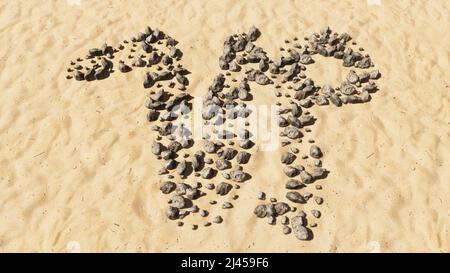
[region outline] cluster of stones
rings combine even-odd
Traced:
[[[315,205],[319,206],[323,204],[323,198],[316,194],[306,190],[315,182],[326,177],[328,172],[322,165],[322,152],[313,139],[308,138],[309,151],[300,157],[298,155],[301,149],[302,139],[312,130],[308,127],[313,125],[316,119],[307,110],[315,105],[322,106],[332,104],[338,106],[349,103],[362,103],[370,101],[370,94],[377,91],[377,86],[374,81],[381,76],[378,70],[356,73],[356,69],[365,70],[374,66],[370,57],[352,49],[347,44],[352,38],[346,33],[340,34],[332,32],[329,27],[325,27],[319,33],[315,33],[309,37],[305,37],[306,45],[301,45],[295,37],[293,41],[285,40],[285,44],[293,44],[289,49],[280,48],[281,51],[289,53],[274,61],[270,60],[260,61],[259,65],[262,72],[266,67],[270,74],[270,78],[274,81],[275,89],[274,95],[281,100],[275,103],[280,106],[278,120],[278,126],[283,129],[280,133],[280,144],[287,149],[281,156],[281,168],[287,179],[285,185],[286,193],[285,197],[290,204],[278,202],[276,198],[270,198],[270,203],[259,204],[253,211],[256,216],[262,218],[268,218],[268,224],[276,225],[276,217],[280,216],[284,234],[294,233],[298,240],[309,240],[313,238],[312,228],[316,227],[317,223],[307,220],[307,213],[293,206],[306,204],[310,199],[314,200]],[[346,79],[340,86],[334,88],[330,85],[317,86],[312,79],[307,77],[305,73],[307,66],[316,63],[313,56],[317,54],[338,59],[342,59],[344,67],[355,67],[350,70]],[[310,215],[316,219],[321,217],[320,209],[312,209]],[[305,164],[296,164],[295,161],[300,159],[305,160],[312,158],[313,162]],[[261,200],[265,200],[265,192],[260,192],[257,197]],[[286,214],[297,211],[298,212],[291,220]],[[320,191],[323,186],[316,184],[313,191]],[[282,103],[281,98],[283,94],[288,100],[288,104]],[[364,51],[361,47],[359,51]]]
[[[178,85],[178,89],[185,90],[189,82],[186,76],[187,72],[179,63],[182,57],[182,52],[176,47],[177,41],[158,29],[153,29],[148,27],[142,32],[140,32],[129,40],[125,40],[116,47],[113,47],[105,43],[101,48],[94,48],[90,49],[84,59],[79,57],[76,61],[70,61],[70,66],[67,70],[68,74],[65,78],[80,81],[87,80],[85,81],[101,80],[109,77],[110,74],[115,72],[114,65],[117,65],[118,70],[123,73],[129,72],[136,68],[152,68],[145,75],[143,83],[144,88],[150,88],[156,84],[160,86],[162,81],[171,81],[174,77]],[[175,80],[168,85],[172,88],[176,86]],[[118,54],[121,58],[114,64],[114,59]]]

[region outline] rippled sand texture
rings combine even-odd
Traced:
[[[381,5],[370,5],[364,1],[145,1],[59,1],[3,1],[0,5],[0,148],[0,251],[240,251],[261,252],[450,251],[450,163],[450,102],[450,38],[448,34],[450,7],[449,1],[381,1]],[[259,153],[249,165],[253,178],[239,190],[240,198],[234,202],[235,208],[224,213],[224,223],[194,231],[187,227],[180,228],[165,218],[166,197],[159,192],[157,172],[161,165],[149,151],[154,135],[147,122],[143,104],[146,93],[142,87],[144,69],[125,74],[115,73],[104,81],[80,82],[65,80],[67,63],[106,41],[114,45],[149,25],[160,28],[179,40],[185,67],[192,71],[189,89],[192,95],[202,96],[218,70],[218,58],[226,35],[246,31],[253,24],[263,32],[258,42],[275,58],[284,39],[296,36],[302,38],[328,24],[336,32],[348,32],[370,55],[383,76],[377,83],[380,88],[370,103],[340,107],[315,107],[311,110],[318,119],[311,132],[324,154],[324,166],[331,171],[320,192],[325,201],[313,241],[303,242],[282,234],[281,225],[271,226],[253,215],[257,191],[264,189],[268,196],[284,200],[284,176],[272,159],[281,157],[282,151]],[[318,82],[338,85],[348,72],[337,60],[324,60],[308,67],[308,74]],[[273,102],[273,92],[263,87],[252,90],[256,103],[267,104]]]

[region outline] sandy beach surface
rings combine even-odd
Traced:
[[[450,34],[450,3],[445,0],[421,1],[280,1],[104,1],[78,0],[30,1],[1,1],[0,6],[0,148],[0,251],[6,252],[264,252],[450,252]],[[253,24],[263,32],[258,42],[272,56],[276,56],[285,39],[302,38],[328,25],[337,32],[348,32],[370,55],[383,76],[377,83],[380,89],[369,103],[311,109],[317,121],[311,133],[324,154],[323,162],[330,173],[322,183],[320,194],[325,200],[311,241],[302,241],[282,234],[280,225],[272,226],[252,215],[257,202],[256,194],[263,189],[269,197],[283,199],[285,179],[278,163],[283,150],[258,152],[247,167],[253,177],[241,187],[233,209],[222,212],[223,224],[191,230],[188,226],[179,228],[163,214],[168,199],[160,193],[158,171],[161,164],[149,150],[155,133],[149,127],[143,102],[148,92],[142,88],[143,70],[125,74],[115,73],[105,81],[81,82],[65,80],[68,63],[105,42],[115,45],[148,26],[158,27],[178,40],[185,66],[191,71],[189,93],[195,96],[203,96],[215,75],[219,72],[218,59],[226,36],[247,31]],[[314,64],[308,71],[318,83],[338,84],[348,72],[335,59]],[[269,87],[252,90],[256,104],[270,104],[274,101]],[[211,208],[211,215],[220,212],[218,208]],[[221,202],[231,197],[217,197]]]

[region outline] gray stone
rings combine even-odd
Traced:
[[[259,192],[257,195],[257,198],[260,200],[265,200],[266,196],[267,195],[263,192]]]
[[[283,172],[289,177],[293,177],[297,175],[298,175],[299,172],[297,168],[290,166],[286,166],[283,168]]]
[[[178,219],[179,215],[179,209],[175,207],[171,206],[170,205],[166,211],[166,215],[170,220],[174,220]]]
[[[349,95],[351,95],[355,93],[356,92],[356,88],[352,85],[348,83],[344,82],[340,87],[340,89],[341,93],[348,96]]]
[[[300,137],[301,137],[301,132],[296,128],[292,126],[289,126],[284,128],[283,132],[288,138],[292,139],[296,139]]]
[[[216,187],[216,193],[223,196],[224,195],[228,194],[231,189],[232,189],[232,185],[228,183],[224,182],[220,182]]]
[[[209,167],[208,167],[204,169],[203,169],[201,173],[201,177],[205,179],[209,179],[213,177],[215,173],[214,169],[213,169]]]
[[[156,141],[155,140],[152,144],[151,148],[151,152],[155,155],[160,155],[162,151],[163,147],[162,144]]]
[[[339,107],[340,106],[342,105],[342,102],[340,98],[337,94],[333,93],[330,96],[330,100],[334,105]]]
[[[289,179],[286,183],[285,188],[288,189],[294,190],[295,189],[299,189],[305,186],[305,185],[298,180],[294,179]]]
[[[222,223],[223,222],[223,218],[221,216],[217,216],[213,218],[212,222],[218,224]]]
[[[233,205],[229,202],[224,202],[222,205],[222,209],[228,209],[233,208]]]
[[[315,196],[314,199],[317,204],[320,205],[323,203],[323,198],[318,196]]]
[[[201,193],[198,189],[190,188],[189,187],[186,191],[186,197],[191,200],[194,200],[200,197]]]
[[[291,228],[287,226],[283,226],[283,234],[287,235],[291,233]]]
[[[283,154],[281,158],[281,163],[289,165],[290,164],[296,159],[296,156],[294,154],[287,152]]]
[[[326,176],[327,170],[325,168],[317,167],[316,168],[315,167],[311,173],[311,175],[313,179],[317,179],[324,178]]]
[[[182,195],[186,194],[187,190],[191,188],[191,186],[185,183],[178,183],[176,189],[176,194],[181,195]]]
[[[257,39],[260,35],[261,34],[259,30],[254,26],[252,26],[247,34],[247,38],[249,41],[253,41],[257,40]]]
[[[282,202],[278,202],[274,204],[274,208],[277,216],[280,216],[290,211],[291,210],[290,206],[286,203]]]
[[[217,147],[215,143],[210,141],[205,141],[204,146],[203,145],[205,152],[206,152],[210,154],[215,153],[217,149]]]
[[[224,170],[226,169],[231,168],[231,162],[228,161],[228,160],[221,158],[217,160],[216,161],[216,168],[219,170]]]
[[[302,183],[307,184],[309,184],[313,182],[313,177],[308,172],[304,171],[302,171],[301,173],[300,171],[300,176]]]
[[[264,205],[257,205],[254,210],[254,213],[257,217],[262,218],[266,217],[267,213],[267,207]]]
[[[316,145],[311,145],[310,150],[310,156],[317,159],[321,157],[322,155],[321,149]]]
[[[181,209],[185,207],[186,205],[186,200],[180,195],[174,195],[171,199],[171,205],[176,208]]]
[[[302,226],[297,226],[292,228],[293,232],[297,239],[302,240],[309,240],[310,236],[310,232],[309,231],[306,227]]]
[[[353,70],[350,70],[350,71],[346,78],[349,83],[354,84],[355,84],[360,81],[358,74]]]
[[[230,177],[232,181],[237,182],[243,182],[247,178],[247,174],[244,172],[240,170],[234,170],[230,172]]]
[[[311,210],[311,214],[316,218],[320,218],[321,214],[320,211],[316,210]]]

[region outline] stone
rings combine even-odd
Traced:
[[[217,160],[216,161],[216,168],[219,170],[223,170],[231,168],[231,164],[228,160],[221,158]]]
[[[239,147],[243,148],[244,149],[248,149],[252,147],[253,146],[253,142],[249,139],[243,139],[245,140],[241,140],[239,143]]]
[[[297,168],[290,166],[286,166],[283,168],[283,172],[289,177],[293,177],[297,175],[298,175],[299,172]]]
[[[155,80],[152,74],[148,72],[145,75],[144,79],[144,83],[143,84],[144,88],[149,88],[153,86],[155,82]]]
[[[298,180],[294,179],[290,179],[286,182],[285,187],[287,189],[291,189],[291,190],[303,188],[305,185],[301,182]]]
[[[187,190],[191,188],[191,186],[185,183],[178,183],[176,189],[176,194],[181,195],[182,195],[186,194]]]
[[[83,72],[76,70],[73,72],[73,76],[77,81],[81,81],[85,79],[85,76]]]
[[[230,177],[232,181],[237,182],[242,182],[246,180],[247,176],[247,174],[241,170],[234,170],[230,172]]]
[[[181,209],[185,207],[186,205],[186,200],[180,195],[174,195],[171,199],[171,205],[176,208]]]
[[[274,208],[277,216],[280,216],[290,211],[291,210],[290,206],[286,203],[282,202],[278,202],[274,204]]]
[[[350,71],[346,78],[349,83],[354,84],[355,84],[360,81],[358,74],[353,70],[350,70]]]
[[[369,73],[370,77],[370,79],[378,79],[381,75],[379,71],[380,70],[374,70]]]
[[[263,192],[258,192],[257,197],[259,200],[265,200],[266,196],[267,195]]]
[[[317,204],[320,205],[323,203],[323,198],[318,196],[315,196],[314,199]]]
[[[233,205],[229,202],[224,202],[222,205],[222,209],[228,209],[233,208]]]
[[[188,188],[186,191],[186,198],[191,199],[189,200],[194,200],[200,197],[201,195],[201,191],[197,189],[193,188]]]
[[[324,96],[320,95],[315,99],[315,103],[320,106],[327,105],[329,104],[328,99]]]
[[[342,102],[340,98],[337,94],[333,93],[330,96],[330,100],[334,105],[339,107],[340,106],[342,105]]]
[[[340,87],[340,89],[341,93],[342,93],[348,96],[349,95],[351,95],[355,93],[356,92],[356,88],[352,85],[348,83],[344,82]]]
[[[205,179],[209,179],[213,177],[215,174],[215,173],[214,169],[213,169],[209,167],[208,167],[204,169],[203,169],[201,173],[201,177]]]
[[[287,226],[283,226],[283,234],[287,235],[291,233],[291,228]]]
[[[231,160],[236,156],[237,152],[235,149],[231,148],[227,148],[225,149],[224,149],[222,154],[221,157],[222,158],[226,160]]]
[[[205,210],[200,210],[199,214],[200,214],[201,217],[207,217],[209,214],[209,212]]]
[[[246,36],[249,41],[253,41],[252,42],[257,40],[257,39],[261,34],[259,30],[254,26],[252,26],[249,30],[249,31]]]
[[[217,147],[215,143],[211,141],[205,141],[204,146],[203,145],[205,152],[206,152],[210,154],[215,153],[217,149]]]
[[[260,85],[266,85],[271,83],[271,81],[265,74],[261,72],[262,73],[257,74],[255,77],[255,82]]]
[[[290,164],[296,159],[296,156],[294,154],[287,152],[283,154],[281,158],[281,163],[289,165]]]
[[[292,126],[289,126],[284,128],[283,132],[288,138],[292,139],[296,139],[300,137],[301,136],[301,132],[296,128]]]
[[[119,61],[119,71],[123,73],[125,73],[131,71],[131,67],[127,65],[127,64],[122,61]]]
[[[300,172],[300,178],[302,182],[302,183],[307,184],[309,184],[313,182],[313,178],[310,173],[306,172],[307,171],[304,171]]]
[[[267,207],[264,205],[257,205],[254,210],[254,213],[257,217],[262,218],[266,217],[267,213]]]
[[[316,168],[315,167],[311,173],[311,177],[315,180],[317,179],[324,178],[327,174],[327,170],[325,168],[317,167]]]
[[[223,218],[221,216],[217,216],[213,218],[212,222],[218,224],[222,223],[223,222]]]
[[[310,64],[314,62],[312,58],[309,54],[302,54],[300,57],[299,61],[300,63],[305,65]]]
[[[316,210],[311,210],[311,214],[316,218],[320,218],[321,214],[320,211]]]
[[[163,147],[162,144],[156,141],[154,141],[151,146],[151,152],[156,155],[160,155],[162,151]]]
[[[170,193],[176,189],[176,185],[175,183],[170,181],[165,181],[167,182],[163,182],[160,187],[161,192],[165,194],[169,194]]]
[[[178,219],[179,215],[179,209],[175,207],[171,206],[170,205],[166,211],[166,215],[170,220],[174,220]]]
[[[280,222],[282,225],[288,225],[289,223],[289,218],[286,216],[282,216]]]
[[[310,239],[310,232],[306,227],[302,226],[296,226],[292,228],[293,232],[297,239],[305,241]]]

